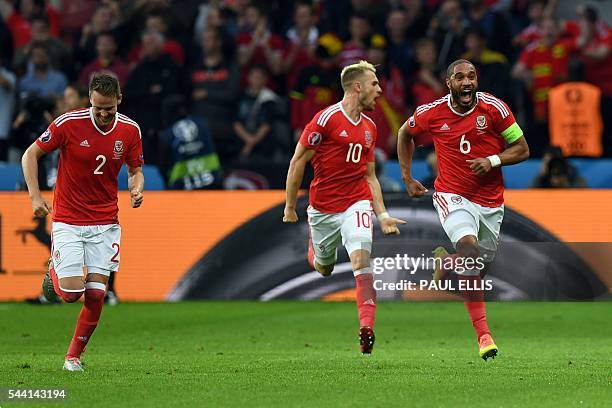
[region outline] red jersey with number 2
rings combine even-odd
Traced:
[[[376,126],[370,118],[362,113],[357,123],[349,118],[339,102],[317,113],[304,129],[299,141],[304,147],[317,151],[311,160],[314,171],[314,178],[310,187],[310,203],[312,207],[321,212],[328,213],[338,213],[343,212],[357,201],[364,200],[372,200],[372,195],[367,180],[367,162],[374,162],[374,153],[377,134]]]
[[[428,133],[432,136],[438,161],[438,175],[434,184],[435,190],[439,192],[454,193],[462,196],[475,203],[488,207],[497,207],[502,205],[504,188],[501,167],[493,168],[483,176],[477,176],[470,168],[468,160],[483,158],[501,153],[506,146],[502,133],[516,122],[513,114],[505,103],[492,95],[482,92],[477,92],[477,102],[473,109],[463,114],[457,112],[450,106],[450,94],[429,104],[418,106],[408,122],[409,131],[415,138],[415,143],[419,145],[419,138]]]
[[[53,221],[76,225],[100,225],[118,223],[118,174],[124,162],[133,167],[139,167],[143,165],[142,147],[140,130],[136,122],[117,112],[113,121],[107,131],[102,131],[95,123],[92,111],[88,108],[69,112],[58,117],[36,141],[37,145],[47,153],[60,148],[60,158],[53,205]]]

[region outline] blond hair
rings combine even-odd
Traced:
[[[376,69],[374,65],[366,61],[362,60],[356,63],[346,66],[342,69],[340,77],[341,81],[341,85],[345,93],[350,86],[350,85],[363,75],[366,71],[370,71],[376,74]]]

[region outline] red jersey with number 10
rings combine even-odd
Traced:
[[[377,134],[376,126],[370,118],[362,113],[358,121],[354,122],[346,113],[339,102],[317,113],[304,129],[299,142],[306,148],[317,151],[311,160],[314,171],[314,178],[310,187],[310,203],[312,207],[321,212],[328,213],[338,213],[343,212],[357,201],[372,199],[371,191],[367,182],[367,162],[374,162],[374,153]]]
[[[472,109],[464,114],[455,111],[450,104],[450,94],[431,103],[417,107],[413,116],[408,119],[409,132],[415,137],[415,143],[419,145],[419,137],[427,133],[432,136],[438,161],[438,175],[434,183],[435,191],[458,194],[473,202],[488,207],[497,207],[502,205],[504,188],[501,167],[493,168],[483,176],[477,176],[470,168],[468,160],[483,158],[501,153],[505,147],[505,141],[501,133],[516,123],[513,114],[505,103],[492,95],[482,92],[476,92],[477,103]]]
[[[118,174],[124,162],[133,167],[139,167],[143,165],[142,147],[140,130],[137,124],[126,116],[118,113],[107,131],[103,131],[96,125],[91,108],[69,112],[58,117],[36,141],[37,145],[47,153],[60,148],[60,158],[53,205],[53,221],[76,225],[100,225],[118,223]]]

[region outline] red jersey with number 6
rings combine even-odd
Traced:
[[[372,195],[367,180],[367,162],[374,162],[374,153],[377,134],[376,126],[370,118],[362,113],[357,123],[350,119],[339,102],[317,113],[304,129],[299,142],[306,148],[317,151],[311,160],[314,171],[314,178],[310,187],[310,203],[312,207],[321,212],[328,213],[338,213],[343,212],[356,202],[362,200],[372,200]]]
[[[408,120],[409,130],[415,139],[415,144],[419,145],[419,137],[429,133],[433,139],[438,162],[438,175],[434,183],[435,191],[458,194],[475,203],[488,207],[497,207],[503,205],[503,179],[501,167],[493,168],[483,176],[477,176],[471,169],[467,160],[482,158],[501,153],[505,147],[505,141],[502,134],[515,124],[515,118],[506,104],[498,98],[483,92],[476,92],[477,103],[471,110],[463,114],[457,112],[452,108],[449,94],[431,103],[419,106]]]
[[[76,225],[100,225],[118,223],[118,174],[124,162],[133,167],[143,166],[142,144],[139,126],[126,116],[119,113],[115,113],[115,119],[106,131],[101,130],[95,122],[91,108],[70,111],[60,116],[52,122],[46,131],[37,139],[36,144],[47,153],[60,148],[60,157],[53,206],[53,221]]]

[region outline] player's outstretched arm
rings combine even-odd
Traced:
[[[417,180],[412,177],[411,172],[412,161],[415,145],[412,136],[408,130],[408,122],[406,121],[400,128],[398,132],[397,151],[403,180],[405,184],[407,191],[411,197],[419,197],[424,195],[428,190]]]
[[[389,216],[384,204],[381,187],[376,175],[375,168],[375,162],[369,162],[367,165],[367,179],[373,198],[373,209],[379,221],[382,230],[385,235],[399,235],[400,233],[397,225],[407,223],[403,220]]]
[[[523,161],[529,158],[529,148],[525,138],[522,135],[520,138],[509,144],[508,148],[498,155],[494,155],[484,158],[479,158],[467,161],[470,165],[470,167],[476,175],[481,176],[489,172],[493,167],[497,167],[505,165],[512,165]]]
[[[35,217],[43,217],[52,212],[51,205],[42,197],[38,181],[38,160],[47,153],[35,143],[32,143],[25,152],[21,160],[24,177],[32,204],[32,207]]]
[[[306,164],[314,155],[316,151],[307,148],[298,142],[293,156],[290,162],[286,182],[286,201],[283,218],[283,222],[288,223],[295,223],[298,219],[296,211],[297,194],[302,182]]]
[[[143,201],[144,180],[144,176],[142,171],[142,167],[132,167],[128,165],[127,167],[128,173],[128,188],[130,192],[131,198],[131,204],[132,208],[136,208],[140,207]]]

